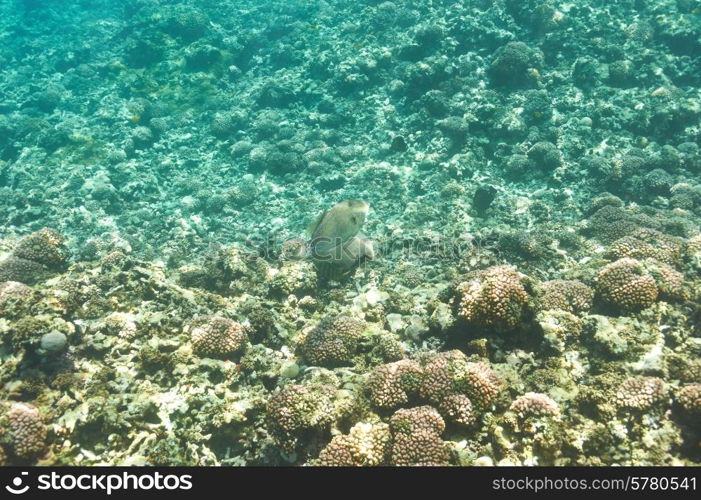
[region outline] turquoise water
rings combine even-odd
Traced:
[[[0,434],[0,464],[300,465],[698,465],[701,388],[700,329],[701,211],[701,3],[697,0],[581,1],[239,1],[235,2],[0,0],[0,418],[10,431]]]

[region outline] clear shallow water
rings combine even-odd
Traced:
[[[698,329],[699,209],[701,205],[699,135],[699,4],[689,1],[566,4],[558,2],[229,2],[4,2],[0,30],[0,279],[1,381],[6,420],[29,414],[39,423],[32,437],[13,429],[3,444],[7,463],[110,464],[456,464],[489,463],[587,465],[697,463],[699,370]],[[347,199],[364,200],[370,207],[363,223],[327,232],[346,251],[328,263],[307,253],[309,224],[324,211]],[[426,427],[425,441],[413,442],[400,430]]]

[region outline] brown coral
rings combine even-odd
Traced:
[[[44,266],[36,262],[11,255],[0,262],[0,281],[14,281],[29,284],[33,284],[40,280],[46,273]]]
[[[316,464],[323,466],[377,466],[386,464],[390,443],[390,437],[389,426],[384,423],[358,423],[351,428],[349,434],[335,436],[327,446],[320,453]]]
[[[418,390],[423,373],[421,366],[414,360],[401,360],[376,367],[371,374],[367,384],[373,404],[379,408],[395,408],[408,403]]]
[[[510,410],[517,414],[521,419],[525,419],[533,417],[558,417],[560,413],[557,403],[548,396],[542,393],[528,392],[515,400],[510,406]]]
[[[272,395],[268,402],[266,414],[270,429],[276,441],[288,452],[292,452],[298,443],[300,434],[305,431],[312,430],[320,430],[329,426],[334,418],[334,407],[332,402],[333,390],[326,386],[306,386],[305,385],[289,385]]]
[[[439,405],[439,412],[452,422],[467,426],[473,425],[477,420],[477,415],[469,397],[463,394],[454,394],[443,398]]]
[[[0,317],[18,317],[24,315],[28,311],[31,301],[32,289],[24,284],[16,281],[8,281],[4,282],[0,282]]]
[[[630,235],[637,229],[637,225],[631,218],[626,210],[622,207],[610,205],[605,205],[597,210],[592,216],[589,225],[590,231],[600,240],[604,242],[614,241],[624,235]]]
[[[19,282],[7,281],[0,283],[0,304],[16,299],[25,298],[31,294],[31,288]]]
[[[17,457],[27,460],[33,459],[39,456],[44,450],[46,445],[47,429],[42,420],[41,414],[37,408],[32,405],[24,403],[14,403],[7,413],[8,423],[12,440],[14,452]]]
[[[596,291],[600,299],[606,303],[623,310],[636,310],[648,307],[654,303],[658,296],[658,288],[654,278],[646,271],[639,261],[628,258],[624,258],[603,267],[598,273]]]
[[[222,357],[227,357],[242,350],[248,342],[247,334],[243,325],[230,319],[217,316],[207,316],[197,320],[190,325],[190,332],[193,350],[197,354],[201,356]]]
[[[659,250],[649,243],[632,236],[625,236],[613,242],[607,251],[607,255],[615,259],[626,258],[642,259],[649,258],[655,258],[665,262],[667,255],[664,251]]]
[[[647,410],[662,402],[666,395],[666,388],[663,380],[656,377],[631,377],[624,381],[616,393],[614,398],[618,408],[633,410]]]
[[[486,362],[468,362],[463,352],[453,350],[427,358],[424,368],[424,374],[419,392],[422,397],[438,407],[439,409],[443,407],[443,401],[450,396],[457,395],[463,395],[470,399],[471,404],[479,410],[487,409],[501,389],[501,381]],[[448,419],[450,415],[445,415]]]
[[[433,408],[428,405],[414,408],[398,410],[392,417],[390,421],[390,429],[392,436],[391,456],[390,460],[392,465],[401,466],[436,466],[447,465],[449,461],[449,451],[440,436],[445,428],[445,424],[439,413]]]
[[[676,301],[685,299],[688,295],[685,285],[684,275],[667,264],[651,261],[645,263],[646,268],[653,277],[658,285],[659,297],[664,300],[669,301]]]
[[[306,337],[300,347],[301,353],[311,365],[335,366],[349,363],[352,357],[356,353],[365,325],[363,321],[353,318],[342,316],[324,318]]]
[[[701,416],[701,384],[691,384],[682,388],[677,392],[676,399],[682,409],[690,415]]]
[[[457,313],[459,317],[478,326],[511,329],[518,325],[528,302],[529,296],[524,287],[523,283],[524,277],[513,268],[506,266],[494,266],[485,270],[475,271],[467,275],[466,280],[457,285]]]
[[[13,249],[13,255],[19,258],[29,260],[44,265],[50,269],[60,269],[66,264],[68,257],[68,253],[64,245],[64,240],[58,231],[48,228],[43,228],[28,235],[21,239]]]
[[[467,368],[462,385],[465,392],[472,400],[482,408],[488,408],[502,388],[502,382],[487,362],[472,362],[467,364]]]
[[[568,312],[578,314],[587,312],[591,308],[594,296],[594,292],[588,285],[576,280],[562,280],[558,279],[545,282],[542,284],[541,289],[543,294],[541,298],[541,306],[543,310],[557,309]]]

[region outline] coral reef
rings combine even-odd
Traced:
[[[535,417],[541,417],[546,416],[555,417],[559,416],[560,412],[557,403],[548,396],[544,394],[540,393],[529,392],[517,398],[510,406],[510,410],[516,413],[520,419],[525,419]]]
[[[368,387],[373,404],[380,408],[395,408],[407,404],[417,392],[421,383],[424,373],[421,367],[415,360],[400,360],[380,366],[373,370],[368,379]]]
[[[508,329],[516,327],[519,323],[528,304],[529,296],[522,283],[523,277],[514,269],[504,266],[495,266],[485,270],[470,272],[456,288],[457,298],[455,302],[458,317],[479,326]]]
[[[301,385],[288,385],[271,397],[267,407],[267,416],[271,424],[271,431],[282,448],[292,453],[299,440],[300,436],[309,431],[319,431],[329,427],[334,419],[334,405],[332,401],[333,391],[331,387],[309,387]]]
[[[696,417],[701,414],[701,384],[694,384],[692,385],[688,385],[680,389],[677,394],[677,400],[685,412]]]
[[[390,438],[389,425],[382,423],[375,424],[362,422],[353,426],[347,435],[337,435],[331,441],[320,453],[316,465],[325,466],[373,466],[386,465],[390,444]]]
[[[307,334],[301,346],[301,351],[308,362],[313,365],[330,366],[350,363],[352,356],[356,353],[364,328],[363,322],[353,318],[340,316],[331,318],[325,318]]]
[[[391,416],[389,427],[392,437],[390,456],[390,465],[403,466],[434,466],[447,465],[449,461],[449,452],[441,437],[445,428],[445,424],[439,413],[433,408],[429,406],[423,406],[399,410]]]
[[[603,301],[622,310],[633,310],[647,308],[656,301],[659,291],[655,280],[644,268],[639,261],[631,258],[624,258],[605,266],[600,270],[597,276],[597,296]]]
[[[594,296],[594,291],[584,283],[574,280],[553,280],[542,283],[541,288],[542,293],[541,304],[542,309],[557,309],[563,311],[579,314],[588,312],[592,307]]]
[[[701,381],[701,51],[698,0],[552,2],[548,0],[453,2],[222,0],[218,2],[157,0],[58,2],[0,2],[0,221],[0,465],[290,466],[497,465],[700,465],[699,388]]]
[[[207,356],[224,357],[229,356],[242,350],[246,345],[248,341],[244,326],[232,320],[226,318],[213,316],[198,319],[188,326],[192,341],[193,351],[200,356]]]
[[[615,402],[617,407],[629,410],[648,410],[655,405],[663,402],[666,394],[664,381],[656,377],[636,377],[626,379],[615,394]]]
[[[37,408],[31,405],[23,403],[14,403],[5,414],[6,425],[10,435],[12,451],[18,458],[25,460],[37,458],[46,448],[47,429]]]

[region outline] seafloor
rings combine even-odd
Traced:
[[[701,464],[701,149],[701,2],[697,0],[532,0],[416,1],[328,0],[120,1],[2,0],[0,12],[0,464],[444,465],[535,464],[545,465]],[[311,219],[344,199],[363,199],[372,207],[362,230],[374,242],[376,258],[345,274],[311,259],[293,259]]]

